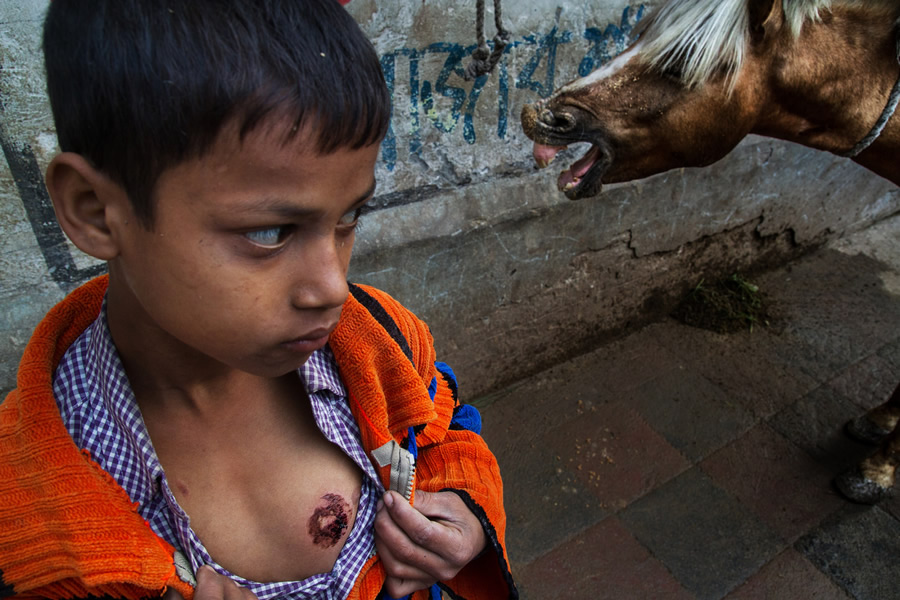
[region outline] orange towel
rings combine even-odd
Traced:
[[[105,275],[82,285],[51,310],[36,329],[21,361],[16,388],[0,406],[0,597],[78,598],[91,595],[130,598],[161,596],[170,585],[190,600],[194,591],[175,574],[173,547],[154,534],[120,486],[73,443],[61,420],[52,393],[53,371],[67,348],[97,318],[107,283]],[[432,340],[426,326],[392,298],[372,288],[355,287],[330,342],[350,396],[351,408],[360,425],[363,445],[368,453],[393,439],[401,443],[411,427],[416,428],[419,451],[416,487],[428,491],[455,490],[479,518],[488,533],[490,548],[446,584],[458,598],[474,599],[517,598],[517,593],[509,572],[504,540],[505,516],[502,505],[502,485],[495,460],[478,434],[447,429],[457,402],[453,392],[435,368]],[[374,599],[381,589],[386,575],[377,555],[366,563],[349,598],[356,600]],[[439,385],[433,402],[427,388],[436,376]],[[389,475],[388,466],[378,472],[387,486]],[[424,591],[414,598],[427,598]]]

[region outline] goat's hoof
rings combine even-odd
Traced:
[[[846,471],[835,478],[834,483],[838,490],[847,498],[855,502],[863,504],[875,504],[891,495],[891,488],[882,486],[875,482],[865,477],[862,473],[861,469],[857,466]]]
[[[847,422],[845,429],[848,435],[855,440],[872,445],[878,445],[892,432],[873,423],[865,414]]]

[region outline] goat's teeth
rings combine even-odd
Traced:
[[[578,185],[581,181],[581,178],[577,177],[573,177],[573,179],[564,186],[563,191],[564,192],[568,191],[572,189]]]

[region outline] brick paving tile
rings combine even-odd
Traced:
[[[666,437],[668,441],[690,459],[696,461],[735,438],[752,426],[754,420],[751,414],[731,399],[720,389],[699,375],[687,370],[666,372],[659,377],[636,388],[632,396],[622,399],[629,405],[635,407],[654,429]]]
[[[753,350],[747,351],[738,348],[726,355],[712,356],[708,362],[697,369],[697,371],[750,411],[757,418],[768,418],[791,404],[816,387],[818,382],[795,366],[778,364],[763,356],[756,355]]]
[[[725,600],[851,600],[850,596],[823,573],[817,569],[800,554],[790,547],[772,560],[737,589],[726,596]]]
[[[842,586],[857,600],[884,600],[898,598],[900,594],[900,568],[896,567],[900,552],[900,523],[878,507],[849,506],[829,518],[818,528],[798,540],[795,546],[808,560]]]
[[[650,325],[622,339],[607,345],[590,354],[585,356],[581,365],[595,375],[590,379],[595,386],[601,386],[606,389],[620,393],[625,393],[644,383],[654,380],[662,374],[682,367],[684,363],[683,352],[670,349],[662,345],[654,333],[654,325]]]
[[[504,482],[504,503],[507,514],[507,545],[511,564],[520,565],[529,562],[606,517],[611,512],[595,499],[576,476],[562,467],[561,458],[544,447],[537,444],[524,447],[514,456],[497,456]]]
[[[779,362],[768,348],[779,342],[774,328],[758,327],[753,331],[719,334],[707,331],[702,333],[703,338],[692,332],[703,330],[681,325],[671,319],[655,331],[663,345],[676,346],[685,354],[685,366],[713,383],[733,400],[739,402],[757,418],[766,418],[786,407],[816,387],[818,382],[793,364]],[[704,351],[696,356],[687,349],[694,342],[701,344]],[[691,341],[683,342],[689,333]]]
[[[764,423],[756,426],[738,440],[712,455],[699,465],[714,483],[729,492],[786,541],[790,543],[816,525],[827,515],[844,506],[845,502],[830,485],[833,474],[792,443]]]
[[[690,467],[690,463],[660,435],[653,430],[639,414],[621,404],[599,406],[581,418],[555,430],[542,439],[544,445],[560,456],[562,466],[575,475],[603,506],[612,510],[619,509]]]
[[[627,391],[644,382],[650,381],[661,373],[677,368],[678,359],[643,332],[638,332],[626,338],[606,345],[596,351],[570,360],[520,382],[485,399],[477,399],[485,424],[484,438],[496,455],[508,451],[515,452],[523,441],[529,441],[582,415],[596,406],[620,400]]]
[[[888,399],[900,380],[900,371],[889,361],[876,353],[848,367],[830,381],[828,385],[862,408],[867,410],[880,405]]]
[[[885,360],[891,365],[895,379],[900,380],[900,328],[897,331],[898,338],[891,342],[885,345],[878,351],[878,355]]]
[[[832,388],[824,386],[815,390],[768,421],[772,427],[801,448],[835,475],[855,464],[871,452],[872,447],[855,441],[845,434],[844,427],[847,421],[861,414],[862,410]]]
[[[777,535],[698,469],[691,469],[627,507],[618,516],[636,538],[673,573],[677,580],[700,600],[717,600],[737,586],[783,549],[784,545]]]
[[[778,303],[778,314],[806,332],[812,332],[815,327],[822,327],[828,334],[839,333],[854,344],[864,349],[874,343],[880,345],[896,339],[900,321],[900,308],[895,297],[885,290],[880,274],[884,271],[884,264],[860,253],[852,255],[826,248],[802,258],[782,268],[763,274],[757,284]],[[865,352],[854,357],[857,361],[872,352]]]
[[[505,503],[508,515],[507,528],[511,560],[518,562],[529,561],[633,500],[688,468],[690,464],[637,414],[621,405],[603,405],[582,411],[580,416],[532,441],[520,444],[516,449],[497,454],[505,484]]]
[[[812,378],[819,383],[824,383],[836,373],[852,364],[855,360],[851,358],[844,358],[841,353],[837,351],[834,344],[824,343],[820,345],[808,343],[798,336],[798,332],[789,326],[781,335],[784,342],[774,347],[772,360],[780,364],[790,364]]]
[[[702,364],[710,357],[725,352],[734,342],[732,336],[725,334],[720,334],[709,330],[685,325],[673,318],[669,317],[645,327],[644,331],[655,340],[655,343],[665,348],[679,358],[683,366],[693,367]]]
[[[827,249],[804,258],[787,267],[764,275],[759,283],[760,287],[773,293],[774,309],[783,315],[787,324],[783,337],[786,343],[777,351],[786,358],[792,355],[792,360],[820,381],[827,379],[896,338],[895,332],[900,330],[900,303],[884,289],[878,274],[883,269],[874,260],[863,255],[849,255]]]
[[[530,443],[546,432],[580,416],[585,408],[589,409],[596,404],[604,402],[597,391],[588,394],[571,391],[571,384],[582,371],[571,368],[571,363],[565,363],[542,374],[528,379],[493,396],[489,405],[480,409],[484,425],[483,436],[493,452],[499,456],[508,453],[515,453],[524,444]]]
[[[648,550],[635,540],[617,518],[610,517],[530,564],[516,575],[524,600],[691,600],[693,596],[680,586],[664,566],[650,554]]]

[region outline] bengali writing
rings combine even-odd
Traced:
[[[579,35],[559,27],[561,9],[557,9],[554,27],[544,35],[527,35],[509,42],[494,72],[468,82],[463,81],[463,74],[475,45],[464,46],[458,43],[444,42],[433,43],[423,48],[401,48],[381,56],[381,62],[387,83],[394,99],[395,109],[390,128],[382,146],[382,161],[389,170],[393,170],[398,161],[398,144],[402,141],[410,155],[419,155],[422,148],[422,128],[429,125],[442,134],[451,133],[461,125],[463,138],[468,145],[476,143],[475,115],[482,92],[491,77],[497,77],[496,122],[495,134],[498,139],[505,138],[508,130],[510,92],[513,88],[533,91],[540,97],[548,97],[555,88],[557,50],[564,44],[587,44],[578,66],[578,76],[586,75],[625,49],[631,40],[634,27],[644,15],[645,5],[624,7],[620,22],[603,28],[588,27]],[[507,57],[512,51],[528,57],[516,73],[511,73]],[[423,64],[439,63],[442,56],[443,63],[433,80],[423,75]],[[480,114],[487,114],[493,110],[482,107]],[[467,87],[455,85],[451,82],[459,82]],[[399,98],[400,88],[406,93]]]

